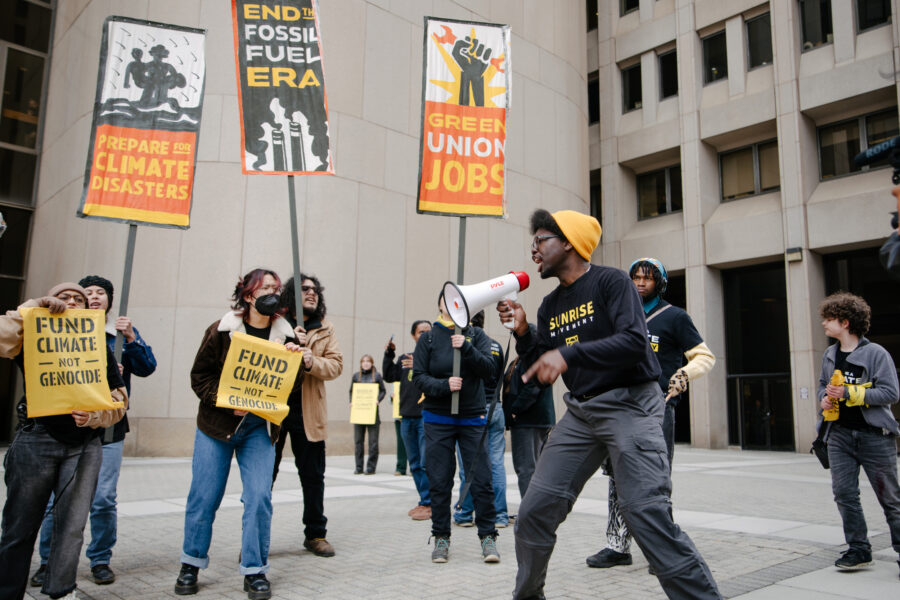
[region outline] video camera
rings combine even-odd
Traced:
[[[854,159],[854,164],[858,167],[867,166],[887,158],[893,169],[892,180],[894,187],[891,192],[897,200],[898,211],[892,213],[891,226],[893,230],[889,238],[881,248],[879,252],[880,261],[884,269],[894,278],[900,280],[900,234],[898,234],[898,213],[900,209],[900,135],[873,146],[857,155]]]

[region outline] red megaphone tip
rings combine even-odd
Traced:
[[[523,291],[529,287],[530,281],[529,277],[526,272],[516,271],[509,272],[514,275],[517,279],[519,284],[519,291]]]

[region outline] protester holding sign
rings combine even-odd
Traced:
[[[327,519],[324,514],[325,443],[327,422],[327,405],[325,391],[325,382],[339,377],[342,371],[342,356],[332,324],[324,318],[327,311],[322,286],[316,276],[301,274],[302,325],[298,325],[293,277],[286,283],[281,305],[289,310],[285,317],[294,325],[298,343],[304,346],[303,360],[304,364],[302,386],[294,390],[288,400],[290,412],[281,425],[286,434],[281,436],[277,444],[273,478],[277,475],[284,445],[289,435],[303,493],[304,547],[318,557],[333,557],[336,551],[326,538]]]
[[[102,342],[102,329],[95,326],[103,317],[84,310],[69,314],[69,310],[85,309],[88,295],[80,285],[64,282],[51,289],[45,297],[30,300],[0,318],[0,357],[12,358],[25,373],[26,395],[17,406],[19,421],[15,438],[7,451],[4,465],[7,500],[3,509],[0,551],[0,598],[23,598],[35,542],[51,492],[56,496],[53,512],[57,534],[52,543],[42,593],[58,599],[76,589],[76,573],[84,529],[97,481],[101,460],[100,434],[103,428],[112,426],[124,416],[127,394],[112,355]],[[96,399],[94,378],[99,372],[106,398]],[[85,410],[77,407],[83,407],[104,405],[110,408]],[[54,398],[63,397],[63,402],[45,400],[47,396]]]
[[[496,546],[495,510],[489,462],[486,452],[479,453],[478,463],[473,464],[483,430],[487,426],[484,381],[492,376],[494,369],[489,339],[481,329],[470,326],[456,334],[441,293],[438,301],[440,313],[432,329],[421,336],[414,352],[413,382],[424,394],[423,416],[426,444],[426,466],[432,502],[432,534],[436,540],[431,562],[442,563],[448,562],[451,525],[450,504],[456,464],[455,448],[458,443],[462,459],[472,479],[471,491],[475,504],[475,518],[484,561],[489,563],[501,561]],[[460,377],[453,376],[453,354],[458,350],[461,355]],[[451,414],[451,394],[459,390],[459,414]]]
[[[117,534],[116,489],[122,462],[125,433],[129,431],[127,414],[109,430],[105,430],[102,438],[102,461],[97,487],[90,509],[91,541],[85,553],[91,563],[92,580],[98,585],[109,584],[115,582],[115,575],[109,566]],[[110,351],[114,350],[117,331],[122,332],[124,340],[120,370],[129,397],[131,397],[131,374],[145,378],[154,372],[157,364],[151,348],[143,339],[129,317],[123,315],[106,324],[106,344]],[[107,316],[111,308],[114,294],[113,284],[109,280],[92,274],[81,279],[78,284],[83,286],[88,296],[88,305],[90,309],[103,310]],[[52,529],[52,513],[48,511],[41,529],[39,548],[41,565],[29,581],[33,587],[42,585],[49,557]]]
[[[223,371],[234,334],[239,333],[283,344],[288,351],[300,351],[301,347],[294,343],[295,335],[289,323],[276,315],[280,302],[281,281],[272,270],[255,269],[240,279],[234,289],[232,309],[206,330],[191,371],[191,385],[200,400],[192,466],[192,481],[185,512],[185,529],[180,573],[174,586],[177,595],[195,594],[198,590],[198,569],[208,567],[213,519],[224,495],[232,458],[236,454],[243,486],[242,500],[244,508],[240,571],[244,577],[244,589],[252,600],[271,597],[270,585],[265,574],[269,571],[268,556],[272,512],[271,497],[274,446],[281,427],[247,410],[217,407],[221,378],[234,376],[240,366],[229,372]],[[266,371],[261,376],[270,377]]]
[[[367,432],[369,439],[368,460],[365,466],[365,474],[371,475],[375,473],[379,454],[379,440],[380,418],[378,411],[378,405],[386,394],[382,376],[374,367],[374,358],[367,354],[362,356],[360,364],[360,371],[353,374],[350,392],[350,402],[354,401],[354,388],[362,384],[376,385],[378,389],[376,402],[374,408],[374,423],[368,424],[354,423],[355,463],[355,474],[363,474],[365,437]]]

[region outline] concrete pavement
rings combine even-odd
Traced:
[[[798,599],[881,599],[900,597],[897,557],[890,547],[883,514],[868,483],[862,482],[862,498],[877,562],[870,570],[840,573],[831,565],[844,548],[839,516],[832,500],[829,475],[812,456],[781,453],[698,450],[680,446],[676,450],[673,497],[676,521],[688,532],[707,561],[725,597],[746,600]],[[412,478],[393,476],[393,456],[383,455],[376,476],[353,475],[352,456],[327,457],[325,509],[329,522],[328,538],[338,551],[334,558],[319,558],[302,549],[301,496],[293,462],[285,459],[275,489],[269,576],[275,598],[472,598],[510,598],[515,572],[513,529],[503,529],[498,544],[503,561],[495,566],[482,563],[475,529],[453,528],[449,564],[437,565],[430,563],[429,522],[412,522],[405,513],[417,503]],[[80,597],[97,599],[172,598],[183,533],[183,510],[190,481],[190,459],[125,459],[119,486],[119,538],[111,564],[119,579],[111,586],[92,584],[87,560],[82,558],[79,574]],[[605,531],[607,479],[599,473],[590,480],[566,522],[559,529],[557,546],[550,564],[546,589],[548,599],[655,599],[666,597],[636,546],[633,566],[603,570],[586,568],[584,559],[601,548]],[[225,498],[214,527],[210,568],[200,572],[200,598],[246,598],[238,570],[241,522],[240,477],[234,464]],[[513,513],[519,500],[511,462],[507,454],[508,502]],[[31,598],[46,598],[30,587]]]

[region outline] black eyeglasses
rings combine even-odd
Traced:
[[[532,241],[531,248],[533,250],[537,250],[542,242],[548,239],[555,238],[559,238],[558,235],[551,234],[549,235],[535,236]]]
[[[304,285],[301,288],[301,289],[303,293],[314,292],[318,295],[318,289],[316,286]]]

